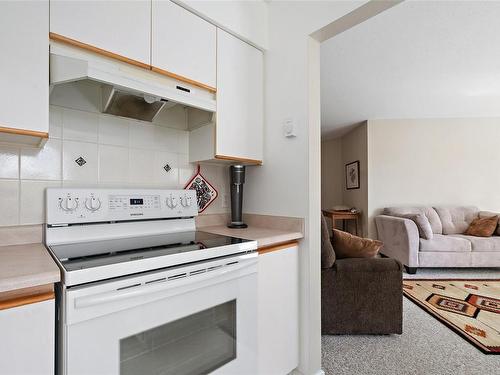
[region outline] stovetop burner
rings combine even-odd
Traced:
[[[212,248],[249,242],[243,239],[213,234],[199,231],[177,233],[106,240],[57,245],[50,246],[50,248],[61,264],[68,271],[79,270],[108,265],[144,259],[205,250]]]

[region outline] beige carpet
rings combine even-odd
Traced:
[[[465,338],[486,354],[500,354],[500,280],[483,280],[449,279],[445,280],[427,279],[404,279],[403,286],[405,296],[414,302],[419,306]]]

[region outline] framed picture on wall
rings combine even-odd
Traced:
[[[346,189],[350,190],[353,189],[358,189],[360,188],[360,184],[359,169],[360,164],[359,160],[358,160],[351,163],[346,164]]]

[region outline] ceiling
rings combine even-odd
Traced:
[[[406,1],[321,44],[321,79],[322,137],[327,138],[339,137],[357,124],[367,119],[469,117],[500,117],[500,21],[500,2],[458,1]]]

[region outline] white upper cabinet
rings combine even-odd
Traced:
[[[0,49],[2,56],[0,60],[0,130],[0,142],[16,142],[32,144],[38,144],[47,137],[48,128],[49,84],[49,51],[48,40],[49,18],[49,1],[26,1],[22,2],[8,1],[1,1],[0,6]]]
[[[263,55],[261,51],[222,30],[217,29],[217,108],[216,131],[216,159],[229,158],[258,164],[263,158]]]
[[[155,1],[152,4],[152,66],[213,88],[216,88],[216,27],[181,7],[169,1]]]
[[[52,0],[50,7],[50,32],[96,47],[144,64],[150,65],[151,21],[151,0],[121,1],[64,1]]]

